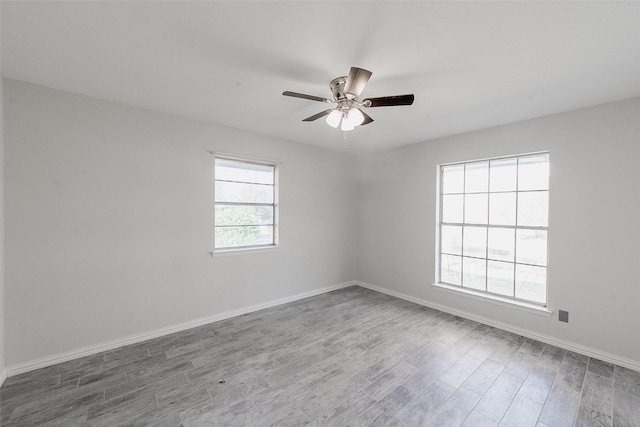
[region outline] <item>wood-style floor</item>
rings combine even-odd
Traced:
[[[287,426],[320,425],[354,426],[535,426],[640,426],[640,373],[359,287],[351,287],[107,352],[8,378],[0,391],[0,422],[8,426]]]

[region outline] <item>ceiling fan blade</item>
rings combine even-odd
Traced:
[[[364,69],[355,67],[351,67],[350,71],[345,84],[344,92],[347,97],[351,99],[357,98],[363,90],[371,76],[372,72]]]
[[[307,122],[311,121],[314,121],[322,117],[329,115],[335,109],[328,109],[326,110],[321,112],[313,115],[302,120]]]
[[[357,109],[361,112],[365,119],[364,120],[361,124],[361,126],[367,125],[368,124],[374,121],[372,118],[363,111],[361,109]]]
[[[329,99],[300,93],[288,91],[281,93],[285,96],[287,96],[299,98],[316,101],[321,102],[329,103],[333,103],[334,101]]]
[[[366,107],[396,106],[403,105],[412,105],[414,101],[414,94],[407,94],[409,95],[385,96],[387,97],[368,98],[363,100],[362,105]]]

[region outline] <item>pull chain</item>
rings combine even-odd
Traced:
[[[344,145],[344,149],[346,152],[347,148],[347,132],[345,131],[343,133]]]

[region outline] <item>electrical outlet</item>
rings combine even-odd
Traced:
[[[569,321],[569,311],[559,310],[558,315],[559,321],[568,323]]]

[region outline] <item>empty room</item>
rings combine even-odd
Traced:
[[[0,426],[384,426],[485,427],[640,426],[640,225],[640,2],[218,1],[0,1]]]

